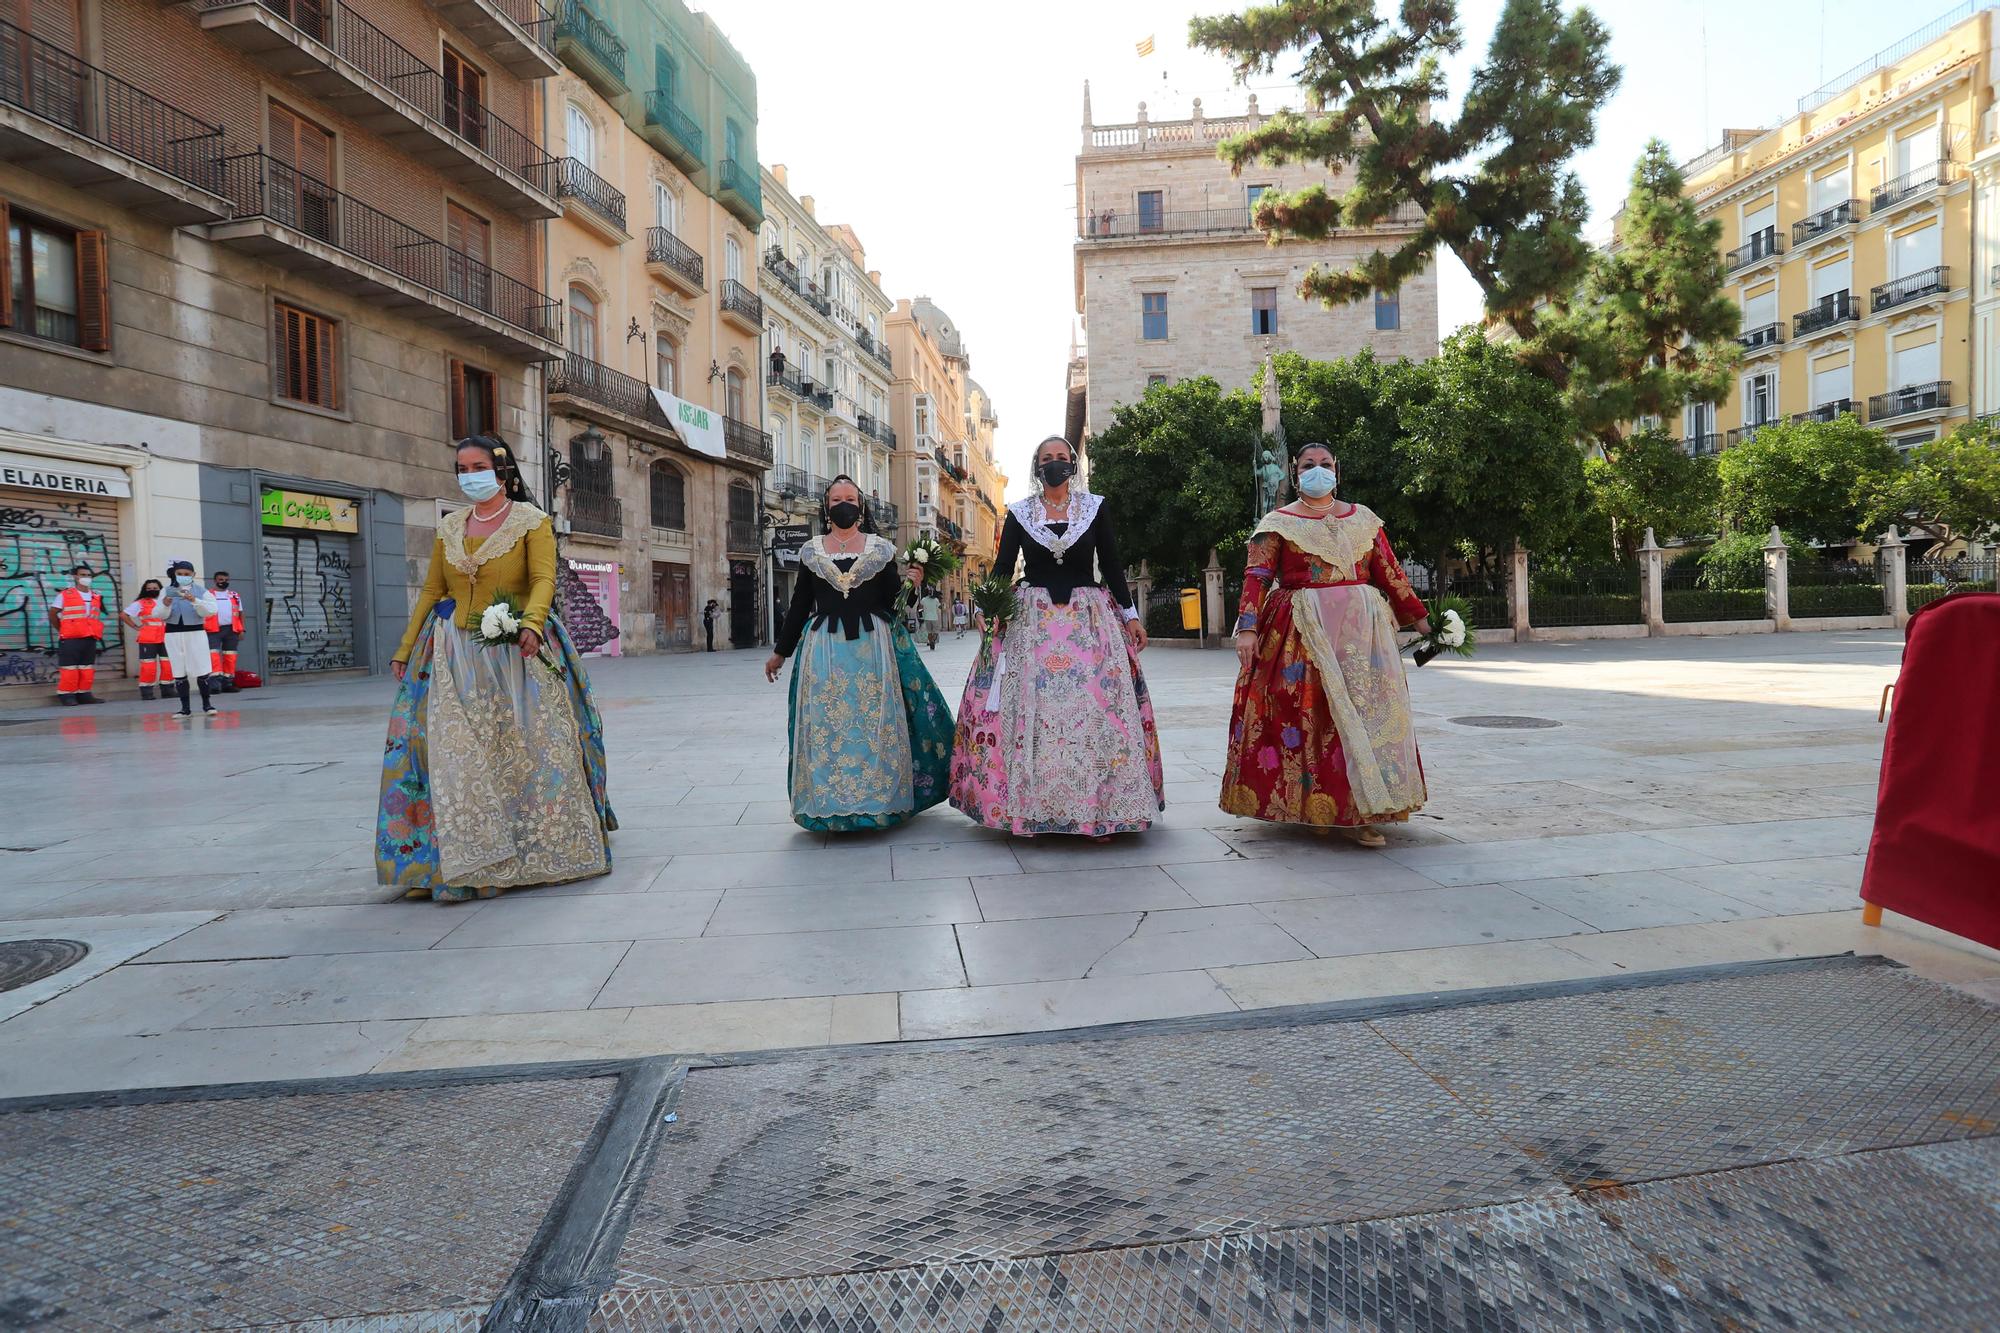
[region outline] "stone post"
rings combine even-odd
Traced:
[[[1789,613],[1789,553],[1779,527],[1774,524],[1763,551],[1765,564],[1765,600],[1767,617],[1773,621],[1776,630],[1782,632],[1790,629],[1791,619]]]
[[[1647,527],[1639,552],[1641,610],[1650,637],[1659,637],[1665,634],[1663,590],[1663,552],[1657,544],[1653,528]]]
[[[1516,642],[1526,642],[1532,638],[1530,608],[1529,552],[1517,544],[1511,549],[1508,589],[1510,620]]]
[[[1208,563],[1204,570],[1205,597],[1204,602],[1205,607],[1204,622],[1208,633],[1226,636],[1227,622],[1224,604],[1223,575],[1215,550],[1211,547]]]
[[[1892,524],[1879,544],[1878,556],[1885,600],[1885,609],[1899,630],[1906,625],[1909,617],[1907,590],[1907,545],[1900,537],[1896,526]]]
[[[1130,580],[1135,609],[1137,610],[1143,623],[1149,613],[1151,588],[1153,580],[1149,568],[1149,561],[1142,560],[1136,573]]]

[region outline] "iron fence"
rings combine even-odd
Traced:
[[[1935,163],[1928,163],[1881,185],[1872,194],[1871,211],[1877,213],[1886,208],[1892,207],[1918,195],[1956,180],[1961,175],[1958,163],[1945,158]]]
[[[1837,616],[1871,616],[1887,613],[1881,577],[1872,564],[1828,559],[1811,552],[1794,552],[1788,555],[1788,614],[1794,618]]]
[[[1854,224],[1862,213],[1861,200],[1849,199],[1793,224],[1791,241],[1795,247]]]
[[[265,154],[254,152],[231,156],[224,161],[223,192],[232,202],[238,219],[263,217],[539,337],[556,337],[557,304],[542,293],[349,196]]]
[[[1666,566],[1662,573],[1662,620],[1674,623],[1710,621],[1752,621],[1767,619],[1765,588],[1761,584],[1755,587],[1709,588],[1701,580],[1701,570],[1692,556],[1679,559]]]
[[[1858,318],[1858,309],[1850,291],[1842,291],[1824,296],[1814,305],[1794,317],[1794,337],[1802,337]]]
[[[697,288],[704,287],[704,258],[667,228],[655,225],[647,230],[647,262],[660,264],[681,273]]]
[[[1924,559],[1911,562],[1907,568],[1906,609],[1911,612],[1952,593],[1972,591],[1992,592],[2000,589],[2000,561],[1992,553],[1975,558],[1963,555],[1949,559]]]
[[[724,311],[737,313],[761,326],[763,321],[763,310],[761,297],[740,281],[726,277],[721,285],[720,304]]]
[[[732,159],[724,159],[719,163],[718,174],[721,192],[734,194],[743,201],[748,211],[762,216],[761,188],[754,163],[744,164]]]
[[[626,227],[627,205],[626,197],[576,157],[564,157],[557,162],[558,197],[575,198],[612,223],[622,232]]]
[[[1871,312],[1879,312],[1918,300],[1926,296],[1946,293],[1950,290],[1949,266],[1940,265],[1913,273],[1871,288]]]
[[[773,459],[772,442],[769,433],[742,421],[724,415],[725,449],[730,454],[768,466]]]
[[[1531,622],[1538,626],[1628,625],[1644,623],[1640,589],[1640,570],[1637,561],[1593,568],[1542,568],[1531,562],[1529,612]]]
[[[0,22],[0,100],[121,154],[215,195],[223,191],[223,129],[205,122],[99,68],[11,24]]]
[[[1447,595],[1465,599],[1470,610],[1469,622],[1474,629],[1497,630],[1512,628],[1512,619],[1508,590],[1510,581],[1506,572],[1454,571],[1439,572],[1427,566],[1413,563],[1405,569],[1413,589],[1428,605]]]

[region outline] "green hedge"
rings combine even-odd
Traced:
[[[1794,618],[1841,616],[1866,616],[1886,614],[1884,591],[1879,583],[1828,583],[1818,584],[1791,585],[1788,590],[1789,614]]]
[[[1198,637],[1197,631],[1184,630],[1181,626],[1180,608],[1177,600],[1157,602],[1150,607],[1146,616],[1146,627],[1148,635],[1155,638],[1185,638],[1192,639]]]
[[[1663,591],[1663,617],[1665,621],[1680,623],[1703,621],[1761,620],[1765,618],[1765,598],[1763,588],[1746,588],[1713,590],[1697,588],[1668,588]]]
[[[1907,609],[1912,612],[1949,594],[1960,592],[1996,592],[1996,582],[1992,580],[1947,584],[1926,583],[1909,585],[1907,589]]]
[[[1640,595],[1636,593],[1624,594],[1612,593],[1578,594],[1550,592],[1531,596],[1529,611],[1531,624],[1548,627],[1569,626],[1643,624]]]

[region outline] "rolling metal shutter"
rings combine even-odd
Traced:
[[[352,549],[353,535],[334,532],[279,532],[266,528],[261,535],[263,627],[267,668],[274,674],[348,669],[357,665]]]
[[[128,632],[117,616],[137,588],[122,586],[117,500],[0,487],[0,686],[52,686],[57,673],[53,652],[57,635],[48,610],[63,589],[72,586],[69,570],[80,561],[100,571],[94,588],[104,599],[105,650],[96,664],[100,682],[126,676],[124,647]]]

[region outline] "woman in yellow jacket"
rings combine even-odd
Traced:
[[[378,880],[415,896],[451,902],[494,895],[505,889],[573,881],[603,874],[611,868],[607,833],[617,825],[607,799],[603,733],[581,660],[551,609],[556,587],[556,549],[552,519],[532,504],[509,448],[489,435],[459,440],[456,452],[459,486],[472,506],[441,521],[426,582],[392,664],[400,688],[389,724],[376,841]],[[518,623],[518,643],[493,641],[509,617]]]

